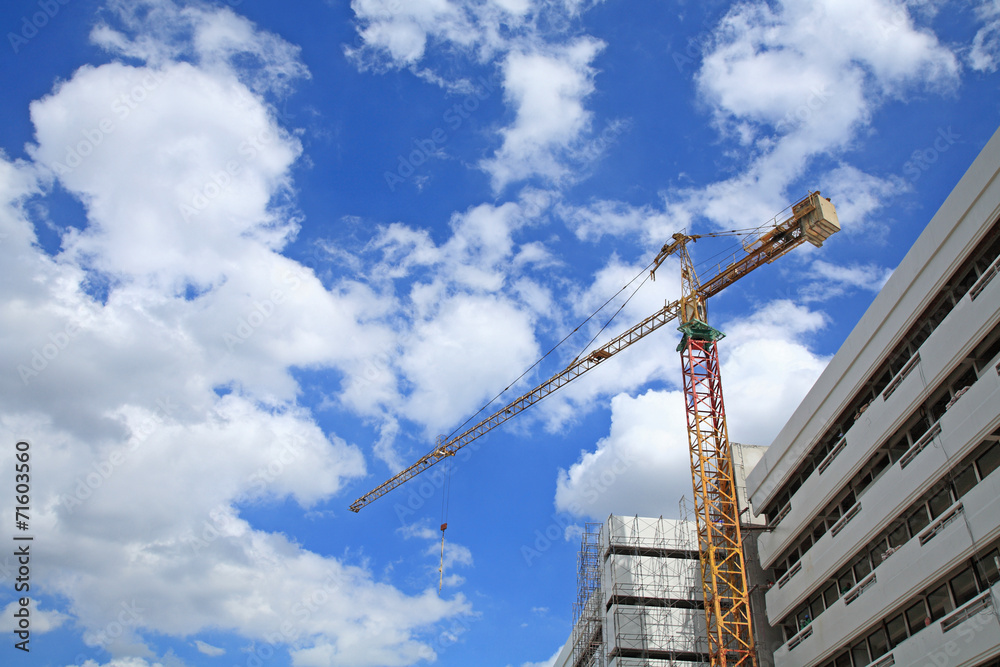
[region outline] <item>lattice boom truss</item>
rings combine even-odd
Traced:
[[[757,666],[751,626],[737,502],[723,401],[716,342],[686,336],[681,348],[682,366],[686,403],[694,498],[710,655],[713,666]]]

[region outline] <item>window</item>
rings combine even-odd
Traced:
[[[890,546],[893,548],[899,547],[907,542],[909,538],[905,522],[901,522],[895,529],[891,531],[888,538]]]
[[[793,637],[797,632],[797,627],[794,622],[794,617],[788,620],[792,622],[786,622],[782,624],[782,629],[784,632],[784,636],[786,642]]]
[[[869,553],[870,561],[876,565],[876,568],[882,561],[882,555],[888,550],[888,543],[885,538],[881,538],[869,547]]]
[[[897,461],[906,453],[909,448],[909,443],[904,433],[900,434],[899,431],[891,437],[888,451],[891,462],[895,463]]]
[[[846,652],[836,658],[834,665],[834,667],[851,667],[851,657],[850,653]]]
[[[975,597],[978,593],[974,574],[972,570],[968,569],[951,579],[949,583],[953,594],[956,606],[961,606]]]
[[[832,583],[823,591],[824,604],[826,608],[829,608],[839,597],[838,589],[836,583]]]
[[[838,579],[838,585],[842,595],[851,589],[854,585],[853,572],[848,570],[841,574]]]
[[[862,666],[867,665],[871,662],[866,643],[863,640],[851,647],[851,654],[854,664]]]
[[[872,569],[870,564],[866,555],[863,555],[860,560],[855,563],[853,568],[855,576],[857,582],[859,582],[870,573]]]
[[[951,599],[946,585],[943,584],[928,594],[927,601],[932,621],[936,621],[944,616],[954,609],[951,603]]]
[[[872,661],[888,652],[889,648],[887,641],[886,634],[883,628],[877,628],[874,632],[868,635],[867,639]]]
[[[894,648],[908,637],[905,620],[903,614],[899,614],[886,622],[886,627],[890,644]]]
[[[915,634],[924,628],[926,619],[928,618],[925,606],[924,601],[921,599],[905,610],[905,614],[910,635]]]
[[[797,615],[798,629],[800,631],[810,624],[812,620],[808,607],[804,607],[806,608],[801,609]]]
[[[845,497],[841,503],[841,507],[843,512],[845,513],[852,508],[856,501],[855,494],[853,489],[849,489]]]
[[[929,520],[925,506],[921,505],[908,517],[907,522],[911,535],[916,535],[921,531],[929,524]]]
[[[813,619],[817,618],[825,609],[823,599],[821,595],[816,595],[810,602],[810,609]]]
[[[1000,465],[1000,443],[994,443],[992,447],[988,450],[975,461],[979,472],[980,479],[984,479],[994,470]]]
[[[988,586],[991,586],[1000,580],[1000,551],[996,549],[976,561],[976,565],[981,582]]]
[[[958,498],[962,498],[968,491],[976,485],[978,481],[976,475],[975,467],[970,465],[956,474],[954,478],[954,484],[956,492]]]
[[[936,518],[951,506],[952,502],[951,496],[949,488],[945,487],[938,492],[929,500],[928,504],[932,518]]]

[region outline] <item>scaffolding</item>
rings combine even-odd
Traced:
[[[709,663],[698,556],[697,530],[693,521],[672,519],[610,516],[602,533],[602,552],[604,556],[604,603],[606,614],[608,667],[694,667]]]
[[[605,523],[586,523],[577,562],[578,590],[573,609],[572,667],[707,667],[709,663],[709,645],[707,637],[699,560],[697,526],[691,519],[691,507],[683,497],[679,506],[680,519],[610,516]]]
[[[577,571],[578,589],[577,598],[573,608],[573,667],[605,667],[604,655],[603,608],[601,604],[601,578],[602,574],[601,557],[601,543],[602,523],[587,523],[582,538],[581,549],[578,555]]]

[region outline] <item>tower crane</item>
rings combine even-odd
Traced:
[[[710,660],[713,667],[757,667],[751,621],[733,467],[725,415],[716,342],[724,335],[709,325],[705,301],[765,263],[769,263],[806,241],[817,247],[840,228],[834,205],[817,191],[792,204],[790,217],[743,242],[743,247],[704,281],[696,273],[686,244],[714,234],[692,235],[677,233],[662,248],[654,260],[651,275],[669,256],[678,255],[681,264],[682,296],[587,355],[573,360],[566,368],[460,434],[448,439],[440,439],[435,448],[406,468],[356,500],[350,507],[354,513],[432,466],[456,454],[462,448],[667,323],[679,319],[682,339],[677,348],[681,356],[694,500]]]

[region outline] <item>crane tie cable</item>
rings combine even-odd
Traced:
[[[609,304],[623,292],[643,274],[648,274],[649,268],[656,261],[653,260],[595,311],[573,329],[505,388],[488,401],[477,411],[445,437],[443,441],[449,441],[462,429],[477,416],[485,410],[554,352]],[[615,317],[635,294],[635,291],[615,314]],[[601,332],[607,327],[611,320],[601,328]],[[639,287],[647,281],[643,280]]]

